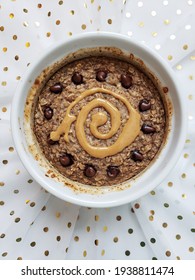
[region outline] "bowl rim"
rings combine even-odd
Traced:
[[[82,206],[99,208],[106,207],[110,207],[122,205],[133,201],[148,193],[162,182],[172,169],[176,163],[180,155],[184,145],[186,137],[187,126],[186,109],[184,97],[182,94],[178,94],[180,103],[183,106],[180,106],[182,118],[181,119],[181,134],[180,132],[176,148],[170,162],[167,163],[167,168],[163,170],[160,175],[161,180],[156,178],[152,181],[155,183],[137,191],[136,194],[131,194],[130,197],[126,194],[126,190],[122,190],[124,194],[123,198],[119,200],[115,199],[100,202],[100,200],[96,201],[92,199],[90,193],[86,196],[71,195],[64,192],[63,194],[49,184],[32,168],[27,155],[24,150],[21,139],[19,136],[20,129],[18,119],[18,112],[20,104],[20,100],[23,93],[22,88],[26,81],[30,78],[36,67],[40,62],[40,60],[44,60],[48,55],[59,48],[60,46],[72,43],[72,44],[80,40],[97,38],[101,38],[105,39],[110,38],[124,41],[129,44],[133,45],[153,56],[166,71],[178,93],[182,90],[179,88],[175,74],[173,70],[167,62],[156,52],[147,46],[135,40],[133,40],[126,35],[112,32],[102,32],[98,31],[96,32],[88,32],[75,35],[70,39],[65,39],[53,44],[44,50],[37,61],[32,63],[26,73],[19,83],[15,94],[12,100],[11,109],[11,129],[15,147],[24,166],[30,174],[35,180],[37,182],[49,192],[59,198],[74,204]]]

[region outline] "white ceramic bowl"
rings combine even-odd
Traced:
[[[180,87],[172,70],[168,64],[155,52],[145,46],[130,39],[126,36],[112,33],[103,33],[98,32],[94,33],[86,33],[58,43],[48,49],[38,58],[36,62],[31,64],[25,76],[21,81],[14,96],[12,105],[11,118],[11,125],[14,142],[19,155],[25,167],[34,179],[49,192],[58,197],[66,201],[83,206],[92,207],[110,207],[124,204],[135,200],[149,192],[162,182],[174,166],[182,150],[184,144],[186,132],[186,116],[184,107],[185,101],[183,100]],[[40,162],[36,160],[28,148],[29,144],[25,131],[26,121],[24,117],[24,110],[26,99],[30,89],[38,75],[47,67],[58,61],[68,54],[84,48],[101,47],[99,46],[115,47],[132,54],[144,61],[145,65],[159,78],[163,86],[169,89],[168,95],[173,107],[173,113],[171,117],[171,127],[166,144],[153,164],[148,169],[135,179],[125,182],[120,190],[115,187],[104,187],[94,188],[80,185],[77,191],[74,189],[65,185],[63,181],[44,176],[47,167],[40,166]]]

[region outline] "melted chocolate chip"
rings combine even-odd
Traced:
[[[144,99],[140,101],[139,105],[139,109],[141,112],[149,110],[151,108],[151,104],[148,100]]]
[[[84,83],[83,82],[83,76],[77,72],[75,72],[72,77],[72,82],[77,85]]]
[[[50,91],[53,93],[57,94],[62,92],[63,88],[63,87],[61,83],[58,83],[54,84],[54,85],[50,87]]]
[[[131,87],[132,85],[132,76],[128,74],[121,74],[121,83],[123,87],[127,89]]]
[[[141,128],[141,130],[142,130],[144,134],[148,134],[153,133],[156,131],[155,128],[149,125],[145,124],[143,124]]]
[[[71,155],[67,153],[62,155],[61,155],[59,159],[60,163],[63,167],[67,167],[72,165],[73,163],[73,159],[72,155]]]
[[[50,107],[46,107],[44,110],[44,117],[48,120],[50,120],[53,116],[53,109]]]
[[[120,172],[119,168],[117,167],[119,166],[108,166],[107,171],[107,176],[111,178],[116,178]]]
[[[84,175],[89,178],[94,177],[97,171],[94,166],[90,165],[86,165],[84,171]]]
[[[105,81],[107,76],[107,72],[103,70],[99,70],[96,74],[96,80],[100,82],[101,82]]]
[[[58,141],[55,141],[50,138],[50,133],[47,138],[47,142],[49,145],[53,145],[58,143]]]
[[[137,150],[133,150],[131,153],[131,159],[135,161],[140,161],[140,163],[143,159],[143,155]]]

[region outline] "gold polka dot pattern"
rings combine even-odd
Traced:
[[[48,1],[47,6],[44,1],[12,1],[2,0],[0,6],[1,15],[0,32],[0,54],[1,58],[0,73],[0,127],[4,139],[0,138],[0,210],[4,213],[0,217],[0,259],[96,259],[194,259],[194,241],[195,233],[194,220],[195,214],[194,201],[195,189],[194,183],[195,154],[194,149],[195,133],[194,128],[195,112],[194,73],[195,61],[195,47],[193,39],[193,34],[195,26],[195,17],[193,9],[195,1],[179,0],[180,6],[174,6],[174,1],[136,1],[132,6],[132,1],[127,0],[119,1],[114,0],[102,1],[92,0],[78,1]],[[10,118],[11,100],[30,63],[38,59],[38,54],[54,43],[64,38],[68,39],[75,34],[98,30],[103,31],[120,32],[147,45],[162,56],[173,69],[177,78],[184,83],[183,93],[188,109],[188,131],[183,152],[175,168],[161,185],[147,195],[131,204],[109,209],[98,209],[79,207],[66,203],[54,197],[40,187],[25,170],[18,157],[13,144],[10,128]],[[194,14],[191,18],[185,16],[189,14]]]

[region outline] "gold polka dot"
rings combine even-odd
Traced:
[[[17,40],[17,35],[13,35],[12,39],[13,37],[13,40]]]
[[[5,67],[4,66],[3,71],[7,72],[5,71],[8,71],[8,67]]]
[[[1,162],[5,165],[8,164],[8,160],[4,160]]]
[[[70,12],[71,15],[74,15],[75,13],[74,9],[73,11],[72,9]]]
[[[5,253],[2,253],[2,257],[6,257],[8,253],[7,252],[3,252]]]
[[[84,31],[86,29],[86,25],[84,24],[82,24],[81,27]]]
[[[193,75],[189,75],[189,79],[192,80],[194,79]]]
[[[167,228],[168,224],[165,222],[161,225],[165,228]]]
[[[23,26],[28,27],[28,25],[29,25],[27,21],[24,21],[23,24]]]
[[[108,24],[112,24],[112,19],[109,19],[107,20]]]
[[[46,34],[47,37],[50,37],[51,35],[50,31],[49,33],[48,31]]]
[[[164,22],[165,25],[169,25],[170,24],[170,20],[169,19],[165,19]]]
[[[144,22],[139,22],[138,25],[140,27],[144,27]]]
[[[151,195],[155,195],[155,191],[151,191],[150,193]]]
[[[25,202],[27,205],[30,201],[30,199],[27,199]]]
[[[60,20],[56,20],[56,25],[60,25],[61,21],[60,23]]]
[[[177,240],[180,240],[181,239],[181,235],[177,234],[176,237]]]
[[[32,247],[35,247],[36,245],[36,241],[35,243],[34,241],[30,243],[31,248]]]
[[[101,256],[104,256],[105,255],[105,251],[104,248],[101,252]]]
[[[30,47],[30,42],[26,42],[25,45],[27,48]]]
[[[172,182],[168,182],[168,186],[171,187],[173,186],[173,183]]]
[[[183,47],[184,50],[187,50],[188,49],[188,45],[186,43]]]
[[[99,216],[97,215],[95,215],[95,221],[99,221]]]
[[[2,110],[2,112],[5,112],[3,113],[7,112],[7,108],[5,107],[3,107]]]
[[[68,32],[68,36],[72,36],[72,32]]]
[[[58,2],[59,5],[63,5],[63,1],[62,0]]]
[[[0,201],[0,206],[2,206],[6,203],[4,201]]]
[[[67,227],[70,228],[71,228],[72,224],[71,222],[68,222]]]
[[[134,207],[137,209],[141,208],[139,207],[141,206],[137,203],[135,203]]]
[[[171,256],[171,252],[170,251],[166,251],[165,253],[167,257],[170,257]]]
[[[18,216],[15,220],[15,224],[16,223],[20,222],[20,218]]]
[[[2,51],[3,49],[3,52],[7,52],[7,47],[3,47]]]
[[[79,241],[79,237],[77,236],[75,236],[74,239],[77,243]]]
[[[47,15],[48,15],[49,18],[51,15],[51,11],[49,11]]]
[[[87,3],[84,3],[84,8],[87,8]]]
[[[151,215],[154,215],[155,213],[155,211],[154,210],[150,210]]]
[[[17,76],[16,79],[16,80],[20,80],[21,78],[21,76]]]
[[[4,81],[0,83],[2,84],[1,85],[4,87],[8,84],[6,83],[8,82]]]
[[[176,66],[177,71],[178,70],[181,70],[182,68],[182,64],[181,66],[180,64]]]
[[[186,178],[186,174],[184,173],[180,176],[184,179]]]
[[[190,55],[190,59],[194,61],[195,61],[195,55],[191,56]]]
[[[12,13],[10,13],[9,16],[12,20],[14,18],[14,14]]]
[[[119,215],[117,215],[116,218],[117,221],[121,221],[122,217]]]
[[[172,55],[168,55],[168,60],[172,61],[171,60],[173,59],[173,56]]]
[[[87,232],[90,232],[90,226],[87,226],[86,229]]]
[[[20,174],[20,170],[18,169],[16,169],[15,174],[18,175]]]
[[[193,95],[191,93],[189,96],[188,94],[188,99],[191,100],[193,99]]]
[[[42,4],[40,2],[37,6],[38,8],[42,8]]]
[[[57,236],[56,239],[58,242],[61,240],[61,236]]]
[[[83,256],[86,257],[87,255],[87,251],[85,249],[83,252]]]
[[[159,34],[156,32],[152,32],[152,36],[155,37]]]
[[[28,13],[28,11],[25,7],[23,10],[24,13]]]
[[[187,195],[186,194],[182,194],[182,198],[185,199],[187,198]]]
[[[91,4],[93,4],[95,0],[91,0]]]
[[[49,251],[47,249],[44,253],[45,256],[48,256],[49,255]]]
[[[178,260],[182,259],[178,256],[175,258]]]
[[[149,218],[150,221],[153,221],[154,219],[153,215],[150,215]]]
[[[56,218],[60,218],[61,214],[60,212],[56,212],[56,216],[55,214]]]
[[[0,31],[4,31],[4,26],[0,26]]]
[[[184,158],[188,158],[189,156],[189,154],[185,153],[184,156]]]
[[[103,230],[105,233],[108,229],[108,227],[106,226],[105,227],[104,225]]]
[[[118,241],[118,237],[114,237],[113,240],[114,243],[117,243]]]
[[[4,182],[0,182],[0,187],[2,187],[6,184]]]
[[[97,9],[99,13],[100,9],[101,11],[101,6],[99,5]]]
[[[44,232],[48,232],[49,228],[48,227],[44,227],[43,230]]]
[[[16,62],[17,61],[19,60],[19,56],[17,54],[15,57]]]
[[[99,240],[97,238],[94,242],[94,243],[97,247],[99,244]]]
[[[194,247],[189,247],[189,252],[193,252],[194,251]]]

